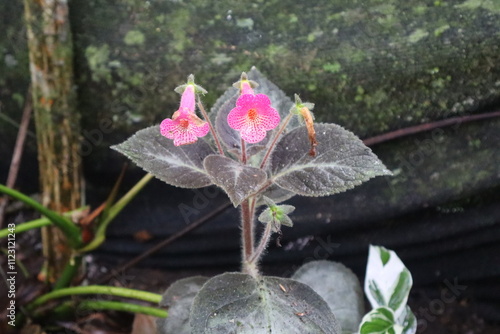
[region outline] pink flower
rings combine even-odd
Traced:
[[[236,103],[236,107],[231,110],[227,118],[228,123],[231,128],[239,131],[242,139],[249,143],[256,143],[261,141],[266,137],[266,132],[275,128],[280,123],[280,117],[278,113],[271,105],[269,97],[264,94],[243,94],[238,99]]]
[[[172,115],[172,119],[167,118],[161,122],[160,127],[161,134],[166,137],[174,140],[174,145],[177,146],[189,144],[196,142],[198,138],[206,135],[209,131],[209,124],[198,117],[195,113],[195,88],[193,84],[188,84],[182,94],[180,108]]]
[[[241,95],[248,94],[254,94],[253,88],[248,80],[242,80],[240,85]]]

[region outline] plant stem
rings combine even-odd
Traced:
[[[88,300],[80,302],[77,308],[81,310],[112,310],[129,312],[134,313],[139,313],[153,316],[161,318],[165,318],[168,316],[168,312],[165,310],[153,307],[121,302],[113,301],[92,301]]]
[[[247,160],[246,145],[244,140],[242,138],[241,141],[241,160],[242,164],[246,165],[247,164]]]
[[[6,194],[23,202],[34,209],[38,211],[45,216],[56,226],[62,231],[68,240],[70,245],[75,248],[78,248],[82,243],[81,239],[80,230],[72,221],[65,217],[47,208],[41,204],[27,196],[15,190],[0,184],[0,191]]]
[[[277,141],[280,137],[283,132],[286,128],[286,127],[293,116],[293,114],[289,113],[283,122],[281,126],[273,139],[273,140],[268,149],[261,163],[260,168],[260,169],[264,169],[270,155],[274,149],[275,146]]]
[[[53,288],[53,290],[56,290],[68,287],[71,283],[73,279],[78,272],[78,270],[81,266],[83,257],[79,253],[70,258]]]
[[[83,286],[64,288],[47,293],[39,297],[29,304],[27,305],[27,309],[31,310],[51,300],[74,295],[93,294],[99,294],[110,295],[146,301],[158,304],[161,301],[162,295],[149,292],[125,288],[94,285]]]
[[[209,128],[212,135],[219,151],[220,155],[224,156],[224,152],[220,143],[220,141],[207,113],[199,97],[198,98],[198,102],[197,104],[204,118],[207,122],[209,124]]]
[[[254,263],[257,265],[265,250],[270,240],[272,228],[272,223],[267,223],[264,231],[261,237],[259,244],[254,252],[254,253],[250,259],[249,262]]]
[[[248,270],[247,264],[249,263],[249,260],[253,254],[254,243],[253,230],[253,215],[250,209],[250,199],[246,199],[241,205],[242,230],[242,242],[243,252],[242,256],[243,264],[243,272],[247,272]]]
[[[23,113],[16,140],[16,142],[12,158],[6,183],[6,186],[10,188],[14,188],[19,170],[22,155],[24,147],[24,142],[26,138],[28,132],[28,128],[31,116],[32,106],[32,97],[31,86],[30,86],[26,95],[26,101],[23,109]],[[4,213],[5,209],[8,203],[8,198],[5,198],[4,201],[0,201],[0,229],[3,225]]]
[[[106,230],[109,224],[123,209],[137,194],[155,175],[148,173],[141,178],[123,197],[110,208],[106,217],[99,225],[96,232],[94,239],[88,244],[84,247],[77,251],[81,253],[87,252],[94,249],[98,247],[105,241],[106,235]]]
[[[87,311],[110,310],[122,311],[134,313],[138,313],[150,315],[157,317],[164,318],[168,316],[168,311],[158,308],[116,301],[96,300],[85,300],[80,302],[70,301],[65,302],[51,310],[50,313],[51,318],[59,319],[63,319],[71,317],[74,317],[75,312],[75,308],[79,311]],[[35,312],[32,317],[37,318],[45,315],[44,312]]]
[[[33,229],[40,228],[44,226],[51,225],[52,223],[48,218],[44,217],[42,218],[27,222],[16,225],[13,233],[15,234],[24,232]],[[84,210],[88,209],[88,207],[83,207],[76,210],[64,213],[63,216],[68,217],[72,216],[73,214],[78,213]],[[7,237],[11,233],[8,228],[0,230],[0,238]]]

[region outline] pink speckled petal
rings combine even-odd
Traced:
[[[239,130],[245,125],[246,121],[246,116],[248,111],[249,110],[241,107],[237,107],[232,109],[228,115],[227,120],[230,127],[236,130]]]
[[[271,106],[271,102],[268,96],[264,94],[258,94],[253,96],[253,107],[259,109],[269,108]]]
[[[203,123],[199,125],[190,125],[190,127],[188,129],[197,137],[202,137],[208,134],[209,130],[209,124],[206,122]]]
[[[278,112],[271,106],[271,102],[268,96],[264,94],[250,95],[252,94],[243,94],[238,99],[236,103],[236,107],[229,112],[227,120],[230,127],[241,132],[241,138],[250,143],[256,143],[264,139],[266,135],[266,130],[273,130],[280,122],[280,117]],[[248,117],[248,113],[250,109],[254,109],[257,113],[256,117],[251,121]]]
[[[243,128],[240,133],[242,139],[249,143],[257,143],[263,140],[266,136],[266,131],[261,128],[257,128],[252,126],[248,126],[248,127]]]
[[[195,89],[194,85],[187,85],[181,97],[180,108],[178,109],[182,109],[185,108],[191,112],[195,112]]]
[[[280,117],[278,112],[273,108],[272,107],[268,107],[268,108],[261,110],[259,110],[259,125],[265,129],[266,130],[271,130],[275,128],[279,125],[280,121]]]
[[[254,103],[254,99],[256,95],[250,94],[244,94],[239,96],[236,102],[236,106],[238,107],[240,106],[247,109],[250,108],[252,108]]]
[[[175,122],[173,120],[169,119],[165,119],[161,122],[160,127],[160,133],[164,136],[170,139],[174,139],[174,135],[173,132],[176,126]]]
[[[160,131],[163,136],[174,140],[174,145],[177,146],[189,144],[196,142],[198,137],[204,137],[209,131],[209,124],[199,118],[193,113],[192,113],[186,108],[181,108],[173,114],[173,119],[165,119],[160,125]],[[187,120],[188,124],[183,126],[181,124]]]
[[[183,129],[179,127],[179,131],[176,132],[174,140],[174,144],[175,146],[179,146],[189,144],[196,142],[198,138],[190,131],[187,129]]]

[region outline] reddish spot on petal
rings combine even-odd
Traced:
[[[258,113],[257,110],[252,108],[253,109],[249,109],[247,115],[249,119],[249,120],[253,121],[258,117]]]
[[[185,128],[185,129],[188,128],[189,124],[189,120],[185,119],[181,119],[180,121],[179,119],[179,123],[180,127]]]

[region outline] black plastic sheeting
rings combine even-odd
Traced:
[[[264,259],[264,266],[271,274],[288,275],[302,263],[315,259],[327,259],[341,262],[353,269],[361,279],[364,275],[369,244],[382,245],[396,251],[413,275],[415,287],[443,285],[445,281],[466,282],[470,293],[474,292],[487,318],[500,320],[494,311],[500,304],[500,296],[494,293],[488,294],[483,281],[495,292],[500,289],[500,157],[498,148],[500,120],[463,124],[458,128],[441,128],[443,137],[419,165],[414,158],[412,168],[405,168],[401,158],[416,152],[413,145],[429,138],[429,132],[377,145],[373,150],[396,176],[378,177],[352,190],[336,195],[322,198],[294,197],[286,202],[297,207],[292,216],[294,228],[283,227],[279,248],[274,241]],[[110,226],[107,242],[95,253],[98,257],[116,264],[128,260],[223,204],[227,201],[223,193],[212,187],[196,190],[177,189],[154,180]],[[240,255],[239,212],[231,207],[196,230],[142,262],[141,266],[174,269],[183,268],[193,270],[209,267],[237,269]],[[134,234],[145,229],[155,238],[147,242],[139,242],[134,239]],[[469,144],[474,138],[477,144]]]

